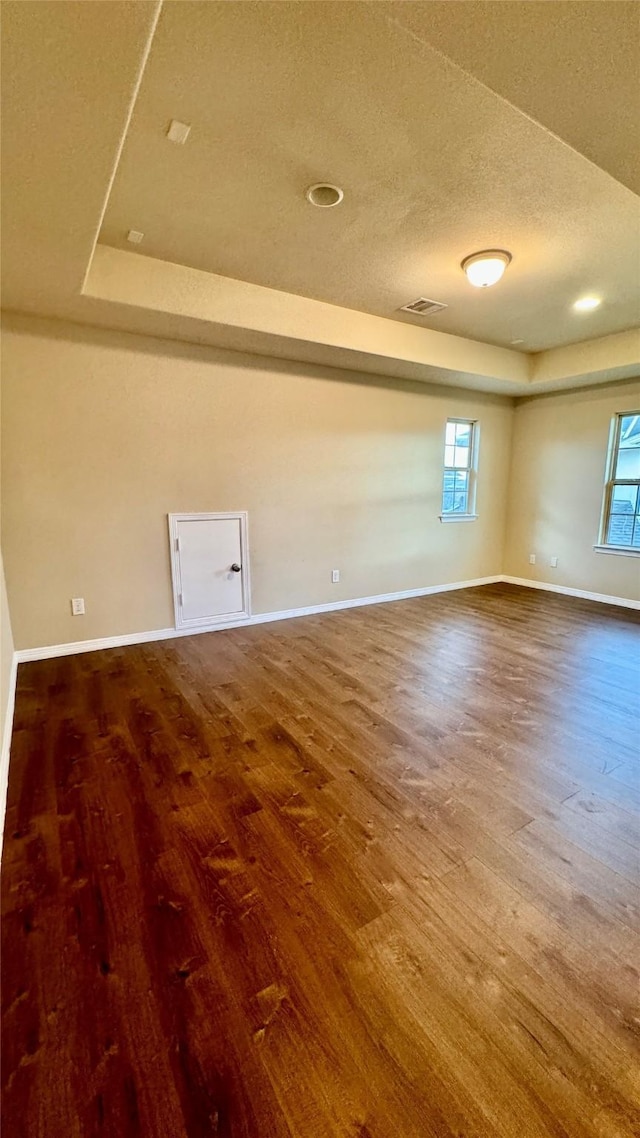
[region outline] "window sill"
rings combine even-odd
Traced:
[[[472,522],[477,520],[479,514],[440,514],[439,516],[441,523]]]
[[[595,552],[599,553],[623,556],[640,557],[640,548],[624,547],[625,546],[618,547],[607,545],[597,544],[593,547]]]

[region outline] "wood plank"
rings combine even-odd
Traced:
[[[455,1138],[627,1138],[640,1132],[638,1008],[640,814],[637,698],[640,682],[637,613],[505,585],[495,586],[19,666],[2,874],[3,1094],[5,1131],[20,1138]]]

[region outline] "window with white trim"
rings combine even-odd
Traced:
[[[448,419],[446,423],[444,457],[444,471],[441,520],[450,520],[474,517],[476,481],[477,435],[477,422],[472,420],[458,419]]]
[[[601,545],[620,550],[640,551],[640,412],[625,412],[615,416],[612,425],[604,498],[600,539]]]

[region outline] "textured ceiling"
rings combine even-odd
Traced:
[[[441,52],[634,191],[640,194],[640,4],[635,0],[525,0],[502,0],[498,3],[475,0],[453,3],[448,0],[430,0],[423,2],[378,4],[389,20],[398,23]]]
[[[421,294],[450,305],[427,321],[427,327],[503,345],[522,339],[522,350],[536,351],[630,328],[638,319],[640,204],[630,190],[428,45],[450,51],[501,93],[524,98],[527,113],[543,112],[553,130],[564,126],[574,146],[579,125],[594,158],[607,148],[620,160],[634,101],[614,131],[622,94],[633,96],[633,70],[629,74],[628,4],[217,3],[167,4],[162,13],[105,218],[100,241],[125,248],[129,228],[144,231],[144,254],[381,316],[417,321],[396,309]],[[514,259],[502,283],[487,292],[470,288],[458,264],[465,255],[486,247],[508,248]],[[303,197],[306,185],[325,178],[345,187],[345,202],[334,210],[314,210]],[[169,144],[164,131],[173,116],[193,125],[185,147]],[[603,296],[603,307],[587,316],[574,313],[571,302],[586,292]],[[586,127],[582,94],[599,107],[599,115]],[[612,56],[619,59],[624,79],[612,84]],[[485,38],[496,49],[486,57],[477,47]]]
[[[122,136],[158,8],[155,2],[99,0],[91,3],[1,1],[2,43],[1,91],[2,95],[2,307],[50,314],[79,291],[90,261]]]
[[[505,101],[505,73],[486,75],[484,85],[424,42],[423,29],[398,25],[421,19],[422,3],[161,4],[161,0],[2,0],[2,302],[5,309],[222,348],[364,373],[520,395],[618,380],[640,372],[640,331],[617,330],[637,322],[637,198],[608,174]],[[482,243],[511,247],[515,260],[501,284],[486,293],[471,289],[457,266],[460,258]],[[136,188],[126,225],[147,233],[138,253],[96,242],[104,216],[110,226],[125,181]],[[348,196],[336,212],[316,212],[305,204],[301,189],[323,175],[343,181]],[[450,302],[451,309],[427,324],[398,318],[394,306],[422,293]],[[603,309],[581,319],[566,310],[575,294],[603,290]],[[163,132],[173,115],[194,124],[184,148],[167,144]],[[451,4],[452,19],[468,8],[473,34],[480,35],[482,6]],[[550,82],[540,36],[529,39],[542,83]],[[211,271],[215,255],[236,261],[238,278]],[[582,88],[602,71],[586,52]],[[561,340],[558,319],[574,344],[537,352],[531,350]],[[593,3],[569,5],[593,29]],[[164,211],[157,246],[150,221],[155,208]],[[606,117],[613,122],[620,88],[613,84]],[[580,106],[580,85],[572,71],[571,106]],[[433,36],[449,26],[442,15],[433,19]],[[498,346],[512,339],[524,339],[521,348]],[[184,252],[189,241],[196,266],[191,268]],[[469,49],[469,28],[457,48]],[[623,34],[615,15],[613,40]],[[374,297],[368,313],[363,292]],[[516,35],[511,50],[524,51]]]

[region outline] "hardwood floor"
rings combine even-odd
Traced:
[[[638,1067],[639,861],[638,614],[505,585],[496,586],[20,666],[3,867],[4,1133],[13,1138],[214,1138],[550,1138],[613,1138],[640,1134]]]

